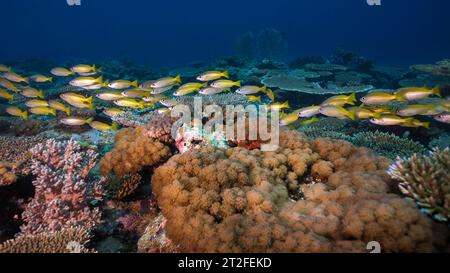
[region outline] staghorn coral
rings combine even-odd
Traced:
[[[0,162],[0,187],[2,186],[6,186],[15,183],[17,179],[17,177],[14,171],[13,170],[15,167],[15,165],[11,163],[5,162]]]
[[[53,139],[49,139],[45,143],[39,144],[30,150],[32,154],[32,173],[37,178],[33,182],[35,189],[35,196],[27,205],[22,215],[25,224],[21,226],[21,232],[25,235],[57,231],[67,228],[81,227],[90,230],[101,222],[101,214],[98,208],[91,208],[91,204],[102,199],[103,191],[103,178],[98,181],[89,180],[88,175],[97,162],[97,154],[92,150],[83,150],[78,142],[72,140],[59,142]]]
[[[379,241],[384,252],[401,252],[432,251],[430,222],[409,202],[389,192],[389,178],[386,173],[388,160],[373,155],[366,148],[357,148],[346,142],[321,139],[310,141],[296,131],[282,131],[280,137],[280,148],[275,152],[248,151],[241,148],[219,149],[211,147],[174,156],[165,164],[157,169],[152,179],[152,189],[167,220],[166,228],[167,236],[184,251],[191,252],[365,252],[366,244],[371,241]],[[294,200],[296,190],[299,194]]]
[[[115,145],[112,151],[108,152],[100,161],[100,171],[102,175],[106,175],[112,172],[116,175],[120,177],[125,175],[137,173],[145,167],[150,167],[155,166],[165,161],[171,156],[171,152],[169,148],[157,140],[150,138],[145,135],[146,129],[143,127],[138,127],[136,128],[126,128],[121,130],[116,134],[115,141]]]
[[[14,239],[7,241],[0,245],[0,253],[90,253],[94,251],[86,248],[85,245],[89,242],[90,238],[89,232],[86,229],[78,228],[72,229],[64,229],[60,231],[42,233],[35,235],[22,235]]]
[[[395,163],[390,166],[388,173],[395,179],[400,181],[399,187],[403,194],[415,200],[417,204],[422,210],[436,219],[442,221],[448,221],[450,218],[450,148],[443,149],[435,148],[428,156],[420,155],[415,155],[406,159],[398,159]]]

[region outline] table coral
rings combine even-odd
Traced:
[[[115,147],[103,157],[100,162],[100,171],[102,175],[106,175],[112,172],[119,177],[122,176],[139,172],[145,167],[152,167],[162,163],[171,156],[171,152],[169,148],[157,140],[150,138],[145,135],[146,129],[143,127],[139,127],[135,128],[126,128],[119,131],[115,138]]]
[[[89,253],[94,251],[86,248],[85,245],[90,241],[90,236],[87,230],[80,228],[76,228],[74,229],[64,229],[60,231],[42,233],[35,235],[22,235],[14,239],[7,241],[0,245],[0,253]]]
[[[66,228],[73,228],[80,227],[90,230],[101,222],[101,214],[98,208],[91,208],[92,203],[102,199],[103,191],[103,180],[95,181],[89,179],[88,175],[97,162],[97,154],[92,150],[83,150],[78,142],[72,140],[59,142],[51,138],[44,143],[37,145],[30,150],[32,154],[32,174],[37,177],[33,182],[35,189],[35,196],[27,205],[22,215],[25,224],[21,226],[21,232],[25,235],[57,231]]]
[[[419,207],[428,214],[441,221],[448,221],[450,218],[450,147],[443,150],[436,148],[431,152],[429,156],[414,155],[406,159],[399,159],[389,168],[389,174],[395,179],[400,181],[399,187],[403,194],[414,199]]]
[[[275,152],[249,151],[242,148],[221,149],[210,147],[174,156],[165,164],[157,169],[152,179],[152,189],[167,220],[166,229],[168,237],[184,251],[191,252],[365,252],[367,242],[378,241],[385,252],[401,252],[432,251],[432,243],[430,223],[411,202],[389,192],[388,160],[374,155],[364,148],[357,148],[346,142],[322,139],[311,141],[296,131],[282,131],[280,135],[280,148]]]

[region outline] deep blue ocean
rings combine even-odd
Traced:
[[[282,58],[289,59],[305,55],[317,55],[328,56],[337,48],[344,48],[368,57],[379,64],[402,65],[433,62],[450,56],[450,36],[448,32],[450,25],[450,0],[381,0],[381,6],[369,6],[366,0],[272,0],[246,1],[240,0],[218,1],[196,0],[189,1],[143,0],[81,0],[81,6],[69,6],[66,0],[1,0],[2,32],[0,59],[4,61],[26,58],[39,58],[58,62],[79,58],[94,60],[126,58],[140,63],[157,67],[178,66],[197,61],[206,61],[222,56],[236,54],[237,41],[245,33],[270,27],[281,31],[288,44],[288,50]]]

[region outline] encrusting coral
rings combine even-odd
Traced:
[[[58,231],[63,229],[80,227],[90,230],[102,221],[100,209],[91,207],[92,203],[101,200],[103,195],[103,179],[96,181],[89,179],[88,175],[97,162],[97,153],[92,150],[83,150],[78,142],[72,140],[59,142],[53,139],[49,139],[45,143],[39,144],[30,150],[32,154],[32,173],[36,178],[33,182],[35,189],[35,196],[27,205],[22,215],[25,224],[21,226],[21,233],[26,235]]]
[[[90,238],[89,232],[87,230],[80,228],[75,228],[73,229],[64,229],[60,231],[42,233],[35,235],[22,235],[14,239],[9,240],[0,245],[0,253],[89,253],[94,252],[84,246],[89,242]]]
[[[425,212],[440,221],[449,221],[450,217],[450,148],[443,149],[435,148],[429,156],[419,155],[415,155],[406,159],[398,159],[395,163],[390,166],[389,173],[393,178],[400,181],[399,187],[402,193],[415,200],[418,206]]]
[[[167,221],[166,228],[167,235],[182,251],[191,252],[366,252],[366,244],[371,241],[380,242],[383,252],[432,252],[431,223],[412,203],[390,192],[387,159],[375,156],[365,148],[357,148],[346,142],[326,139],[309,140],[300,133],[293,131],[282,131],[280,135],[280,148],[275,152],[263,152],[257,149],[249,151],[240,147],[225,149],[208,147],[174,156],[165,164],[155,170],[152,180],[152,190]]]
[[[115,147],[103,157],[100,162],[100,171],[102,175],[106,175],[112,172],[116,175],[120,177],[125,175],[137,173],[145,167],[157,166],[166,160],[171,156],[171,152],[169,148],[157,140],[156,140],[145,135],[146,129],[143,127],[139,127],[135,128],[126,128],[119,131],[115,138]]]
[[[15,166],[14,164],[6,162],[0,162],[0,186],[6,186],[14,183],[17,179],[17,177],[14,171],[13,170]]]

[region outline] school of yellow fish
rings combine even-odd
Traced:
[[[95,97],[100,100],[108,101],[117,106],[103,110],[103,114],[109,117],[122,113],[124,108],[155,108],[157,103],[162,106],[156,110],[163,112],[167,112],[178,103],[172,96],[178,97],[196,93],[210,96],[225,92],[234,92],[246,96],[249,102],[261,102],[262,98],[258,94],[262,93],[273,103],[269,104],[270,110],[279,110],[280,125],[285,126],[298,122],[303,126],[315,122],[319,114],[332,118],[368,119],[371,123],[384,126],[422,127],[429,128],[430,123],[413,118],[417,116],[429,116],[440,122],[449,123],[450,101],[444,100],[426,105],[412,104],[396,109],[390,109],[386,106],[382,106],[392,101],[407,102],[426,98],[432,96],[440,96],[440,88],[415,87],[401,88],[392,94],[381,91],[373,91],[359,100],[363,103],[359,106],[354,106],[357,101],[356,94],[332,96],[319,105],[309,106],[285,114],[284,110],[290,108],[289,102],[280,103],[276,102],[274,92],[265,86],[241,86],[241,82],[231,80],[227,71],[206,71],[197,77],[198,82],[182,83],[180,75],[142,82],[125,80],[104,81],[101,69],[93,65],[79,64],[70,68],[58,67],[51,69],[50,76],[38,74],[25,77],[14,72],[12,68],[0,64],[0,88],[0,97],[11,101],[17,94],[28,99],[25,103],[27,110],[12,105],[6,109],[9,114],[26,120],[31,115],[47,115],[56,116],[58,111],[65,113],[65,117],[58,120],[63,124],[71,126],[79,126],[87,124],[96,130],[103,131],[118,130],[118,123],[107,124],[90,118],[71,116],[71,107],[95,110],[94,96],[86,96],[73,92],[64,93],[59,96],[61,100],[46,100],[44,91],[34,87],[30,83],[44,84],[53,82],[53,77],[74,77],[69,81],[69,85],[87,90],[96,91]]]

